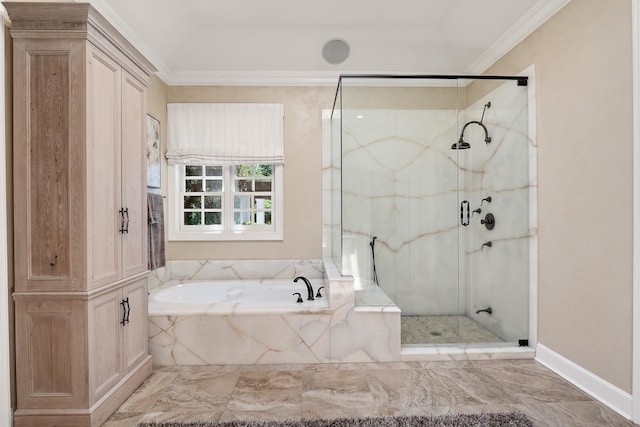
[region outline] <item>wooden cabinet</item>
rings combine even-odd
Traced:
[[[85,426],[102,424],[152,371],[147,342],[147,253],[145,120],[146,112],[146,88],[154,67],[87,3],[9,3],[5,5],[12,22],[13,49],[14,183],[14,242],[17,409],[13,418],[16,426],[39,426],[46,425]]]
[[[136,368],[148,355],[147,318],[147,295],[146,280],[142,280],[92,299],[89,303],[88,313],[89,359],[91,375],[89,389],[91,399],[96,402],[119,382]]]
[[[146,176],[146,155],[145,148],[141,141],[145,141],[144,117],[146,113],[146,98],[144,85],[103,52],[91,46],[88,51],[87,112],[88,119],[87,136],[89,142],[87,178],[91,200],[88,211],[91,219],[90,230],[88,235],[91,271],[90,277],[91,287],[98,287],[147,270]]]

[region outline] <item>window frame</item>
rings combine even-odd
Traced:
[[[232,171],[235,165],[225,165],[213,164],[205,166],[223,166],[222,215],[222,225],[185,226],[183,218],[182,199],[185,165],[181,164],[168,164],[168,171],[168,237],[168,241],[231,241],[270,240],[274,241],[283,240],[283,164],[273,164],[272,191],[273,195],[272,200],[271,225],[233,225],[234,207],[234,195],[238,193],[233,189],[234,175]],[[244,164],[262,164],[263,162]],[[251,192],[252,195],[259,192]]]

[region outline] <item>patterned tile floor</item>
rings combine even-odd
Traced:
[[[228,421],[236,419],[307,419],[349,416],[401,415],[437,415],[449,413],[473,413],[520,410],[538,426],[558,427],[563,426],[635,426],[630,422],[591,398],[533,360],[503,360],[498,361],[414,362],[345,364],[223,366],[157,367],[146,381],[103,426],[110,427],[131,427],[142,421]]]
[[[401,344],[442,344],[465,343],[490,343],[503,342],[500,338],[485,329],[478,323],[466,316],[453,316],[444,315],[440,316],[401,316]]]

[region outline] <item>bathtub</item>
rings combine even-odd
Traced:
[[[167,282],[161,286],[152,290],[149,295],[149,316],[160,315],[195,315],[199,314],[214,315],[303,312],[321,312],[329,309],[328,292],[326,288],[321,290],[322,297],[311,301],[307,301],[307,290],[303,281],[293,282],[293,280],[273,279],[269,280],[196,280],[185,281],[175,280]],[[315,297],[320,287],[324,286],[324,279],[311,279]],[[294,293],[300,293],[303,299],[303,303],[298,303]]]

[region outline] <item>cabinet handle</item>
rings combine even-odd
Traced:
[[[125,300],[124,298],[120,304],[122,305],[123,310],[123,314],[122,321],[120,322],[123,326],[127,323],[128,319],[127,320],[128,315],[127,310],[128,302],[128,298]]]
[[[129,219],[128,208],[125,208],[124,211],[124,215],[126,218],[125,226],[124,227],[124,233],[128,233]]]
[[[126,322],[128,325],[129,321],[130,309],[129,300],[128,298],[125,299],[126,305]]]
[[[121,234],[124,234],[125,230],[125,223],[124,212],[124,208],[120,208],[119,212],[121,219],[121,223],[120,230],[119,230]]]

